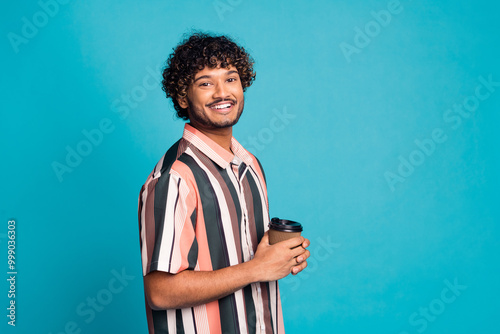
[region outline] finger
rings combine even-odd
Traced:
[[[303,255],[307,250],[302,247],[300,245],[290,250],[291,251],[291,255],[293,258],[297,258],[299,256]]]
[[[310,254],[310,253],[307,249],[304,253],[296,257],[296,261],[298,265],[299,264],[308,259],[306,258],[309,258]]]
[[[283,245],[290,249],[299,246],[304,242],[305,238],[301,236],[299,236],[283,241],[282,240]]]
[[[269,245],[269,238],[268,231],[266,231],[263,236],[260,242],[266,244],[264,245]]]
[[[298,265],[293,267],[291,272],[292,272],[293,275],[297,275],[299,273],[307,267],[307,262],[305,261]]]
[[[307,248],[310,244],[310,243],[309,239],[305,239],[303,243],[302,242],[302,247],[305,248]]]

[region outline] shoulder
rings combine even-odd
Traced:
[[[267,183],[266,177],[264,171],[264,169],[261,162],[256,156],[251,153],[247,151],[246,151],[250,160],[252,160],[252,166],[255,170],[255,172],[263,178],[265,183]]]
[[[185,165],[178,159],[185,154],[185,151],[188,145],[187,141],[185,139],[181,138],[167,150],[167,152],[161,157],[148,177],[143,187],[145,189],[149,188],[150,192],[154,188],[156,184],[160,183],[165,182],[169,179],[172,174],[180,178],[185,174],[186,170]]]
[[[256,157],[253,154],[252,156],[254,160],[254,165],[258,166],[262,171],[263,173],[263,167],[260,160]]]

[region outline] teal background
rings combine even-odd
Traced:
[[[8,286],[5,278],[0,285],[1,333],[146,333],[136,202],[142,184],[162,154],[182,135],[183,121],[174,119],[173,108],[157,84],[160,67],[184,34],[193,28],[227,34],[246,47],[256,60],[257,80],[247,91],[245,111],[233,134],[262,161],[267,174],[271,215],[302,221],[312,254],[308,270],[281,283],[287,333],[491,333],[500,331],[499,317],[499,155],[500,87],[496,87],[469,117],[460,116],[460,125],[445,120],[446,111],[476,92],[487,93],[479,78],[500,82],[500,6],[497,1],[401,1],[390,22],[377,31],[371,11],[387,10],[390,1],[127,1],[74,1],[60,5],[44,23],[41,5],[37,1],[6,2],[1,13],[1,162],[0,240],[2,277],[7,276],[7,220],[16,218],[17,254],[16,328],[7,325]],[[96,129],[104,118],[111,130],[87,150],[88,155],[58,179],[52,163],[66,164],[67,147],[74,149],[86,139],[82,131]],[[107,297],[114,270],[133,277],[91,318],[87,298]],[[446,138],[428,155],[419,154],[415,141],[430,139],[434,129],[441,129]],[[391,187],[384,176],[388,172],[397,174],[401,159],[409,159],[412,154],[419,164]],[[355,45],[356,29],[364,30],[367,24],[372,29],[368,43],[346,58],[340,45]],[[25,43],[13,48],[9,32],[22,36],[23,26],[35,16],[40,26]],[[463,286],[450,304],[439,301],[448,281]],[[276,123],[277,114],[293,115]],[[427,319],[418,313],[431,306]],[[129,106],[123,100],[134,92]]]

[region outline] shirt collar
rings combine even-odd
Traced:
[[[233,160],[235,155],[241,159],[246,165],[253,165],[253,160],[250,153],[244,149],[242,145],[233,137],[231,140],[231,149],[234,154],[227,151],[214,141],[198,130],[186,123],[184,129],[183,137],[209,158],[212,160],[222,168],[227,168]]]

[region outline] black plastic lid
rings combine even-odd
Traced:
[[[288,232],[302,232],[303,230],[302,226],[300,223],[293,221],[276,218],[272,218],[269,224],[269,228],[277,231]]]

